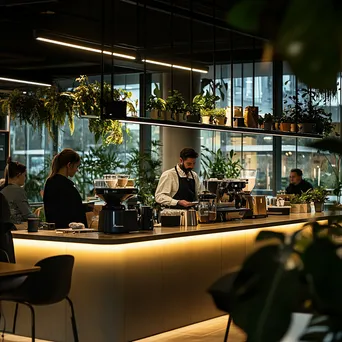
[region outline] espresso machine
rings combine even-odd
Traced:
[[[217,213],[217,217],[216,221],[220,222],[225,221],[236,219],[242,219],[249,210],[249,209],[245,207],[245,201],[243,197],[243,190],[246,186],[248,180],[236,179],[211,179],[203,181],[205,186],[211,193],[216,193],[217,202],[216,207]]]
[[[123,233],[127,233],[144,229],[153,229],[152,208],[143,206],[139,208],[127,205],[126,201],[134,196],[138,193],[138,189],[133,187],[110,187],[111,183],[107,180],[95,180],[94,185],[96,195],[106,203],[102,208],[99,214],[99,220],[98,231],[108,234]]]

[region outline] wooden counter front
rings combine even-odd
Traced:
[[[74,303],[80,342],[128,342],[222,315],[216,308],[207,291],[211,284],[231,269],[240,265],[255,246],[255,237],[261,229],[266,229],[290,233],[302,227],[308,220],[317,219],[321,222],[326,222],[328,218],[327,212],[317,214],[299,214],[287,216],[271,216],[264,219],[246,220],[204,225],[194,227],[156,228],[153,232],[119,235],[107,235],[95,233],[57,234],[53,231],[41,231],[37,233],[28,233],[24,231],[13,232],[17,263],[34,264],[39,260],[52,255],[71,254],[75,257],[75,262],[70,296]],[[73,342],[69,311],[65,302],[55,305],[36,308],[37,337],[48,340]],[[30,336],[30,320],[29,311],[21,308],[16,330],[23,335]],[[8,313],[6,304],[6,320],[9,327],[12,323],[12,314]],[[336,212],[333,217],[341,216]]]

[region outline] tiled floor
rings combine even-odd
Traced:
[[[151,337],[139,340],[135,342],[212,342],[223,342],[227,321],[227,316],[222,316],[217,318],[206,321],[171,331]],[[292,315],[292,322],[286,334],[280,342],[290,342],[299,341],[299,338],[310,320],[311,315],[296,313]],[[237,327],[232,324],[229,335],[228,342],[246,342],[246,335]]]
[[[154,336],[136,341],[139,342],[185,342],[222,342],[224,338],[225,331],[227,322],[227,316],[222,316],[217,318],[188,326],[178,329]],[[229,342],[244,342],[246,339],[244,333],[238,328],[232,324],[229,335]]]

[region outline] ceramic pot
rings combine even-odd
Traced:
[[[205,124],[210,124],[210,118],[212,117],[208,116],[202,116],[202,123]]]
[[[297,131],[297,124],[293,123],[291,123],[291,127],[290,131],[296,133]]]
[[[280,130],[284,132],[289,132],[291,129],[291,123],[287,123],[284,122],[280,123]]]
[[[317,212],[321,212],[324,211],[324,203],[322,202],[316,202],[314,203],[315,207],[315,211]]]
[[[217,125],[221,125],[224,126],[226,122],[226,117],[222,117],[222,116],[220,117],[215,117],[215,120]]]
[[[301,133],[314,133],[314,123],[301,123]]]
[[[273,122],[264,122],[263,126],[264,130],[272,130],[273,126]]]

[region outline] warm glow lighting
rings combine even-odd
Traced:
[[[153,60],[146,59],[141,61],[144,62],[151,64],[159,65],[169,67],[171,67],[184,70],[197,72],[202,73],[208,73],[208,71],[203,69],[192,68],[184,66],[162,62],[157,61]]]
[[[91,48],[86,46],[75,44],[73,44],[61,41],[46,38],[42,37],[37,37],[36,39],[43,42],[52,44],[59,45],[72,48],[101,54],[102,53],[108,55],[112,55],[118,57],[133,60],[137,59],[136,58],[136,57],[129,55],[113,52],[113,53],[109,51],[103,51],[100,49]]]
[[[4,81],[9,82],[19,83],[33,85],[48,87],[51,87],[51,84],[47,84],[43,83],[29,81],[16,79],[1,77],[0,76],[0,81]]]

